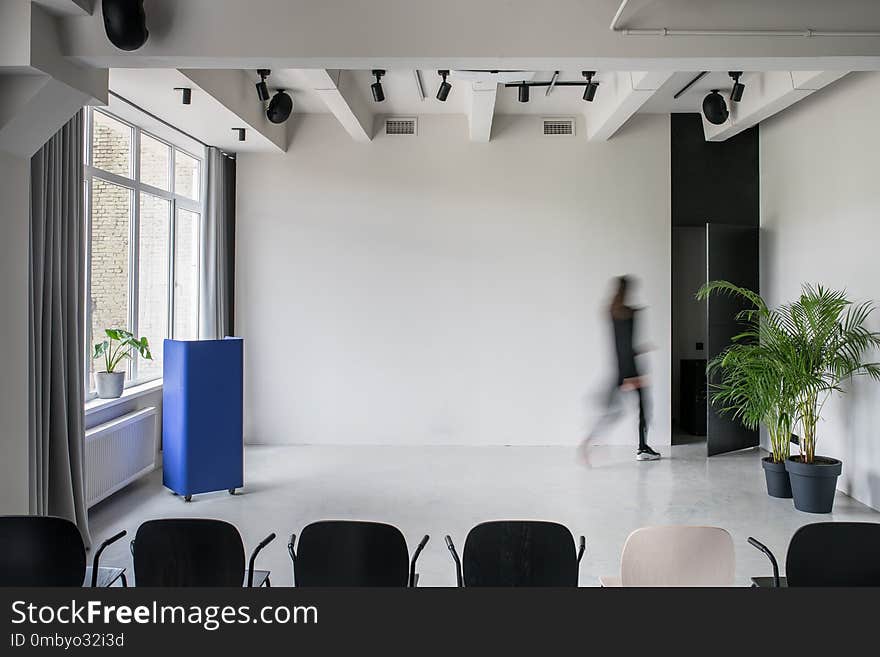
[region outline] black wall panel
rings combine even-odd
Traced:
[[[700,114],[671,114],[671,178],[672,186],[671,201],[673,226],[702,226],[708,223],[759,226],[759,158],[758,125],[724,142],[706,142]]]

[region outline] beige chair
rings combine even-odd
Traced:
[[[600,577],[601,585],[607,587],[671,587],[730,586],[734,583],[735,561],[733,542],[729,533],[722,528],[698,526],[662,526],[641,528],[629,534],[622,552],[620,577]]]

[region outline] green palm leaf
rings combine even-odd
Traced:
[[[696,297],[706,299],[713,294],[723,294],[744,299],[751,306],[737,314],[736,318],[743,330],[733,338],[730,345],[707,365],[712,404],[722,413],[740,421],[751,429],[765,424],[770,435],[775,461],[787,459],[790,434],[795,424],[800,423],[802,458],[811,463],[815,454],[816,428],[824,403],[832,393],[844,391],[844,382],[861,374],[880,381],[880,363],[864,361],[865,354],[880,349],[880,334],[865,327],[875,307],[872,301],[854,305],[845,292],[805,283],[798,299],[771,309],[761,296],[754,292],[725,281],[713,281],[702,287]]]

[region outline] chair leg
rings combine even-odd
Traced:
[[[123,587],[128,587],[127,580],[125,573],[120,574],[121,586]]]
[[[270,578],[267,576],[264,583],[264,586],[268,588],[268,587],[272,587],[271,586]]]

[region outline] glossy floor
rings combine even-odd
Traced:
[[[286,548],[290,532],[299,532],[306,523],[321,519],[372,519],[398,525],[412,550],[424,533],[432,536],[419,562],[420,586],[454,586],[454,568],[442,536],[451,534],[460,550],[469,527],[488,519],[545,519],[558,521],[587,538],[587,552],[580,570],[581,586],[596,586],[598,575],[618,573],[620,551],[628,534],[637,527],[662,524],[704,524],[722,526],[732,534],[736,548],[738,584],[747,584],[750,576],[770,574],[768,561],[745,541],[751,534],[764,542],[782,559],[793,530],[804,524],[826,519],[880,521],[879,513],[838,492],[833,515],[825,516],[799,513],[789,500],[770,499],[765,492],[759,453],[754,450],[706,459],[704,444],[664,447],[662,461],[636,462],[632,448],[594,447],[591,467],[585,467],[571,447],[247,447],[246,452],[246,485],[242,494],[233,497],[224,492],[197,496],[188,505],[161,486],[161,471],[149,476],[95,507],[90,514],[93,539],[97,542],[122,528],[133,536],[141,521],[162,517],[208,517],[226,519],[239,527],[249,552],[268,532],[277,531],[278,539],[264,550],[257,567],[271,569],[273,585],[291,585],[292,575]],[[106,565],[130,565],[127,540],[111,547],[104,556]]]

